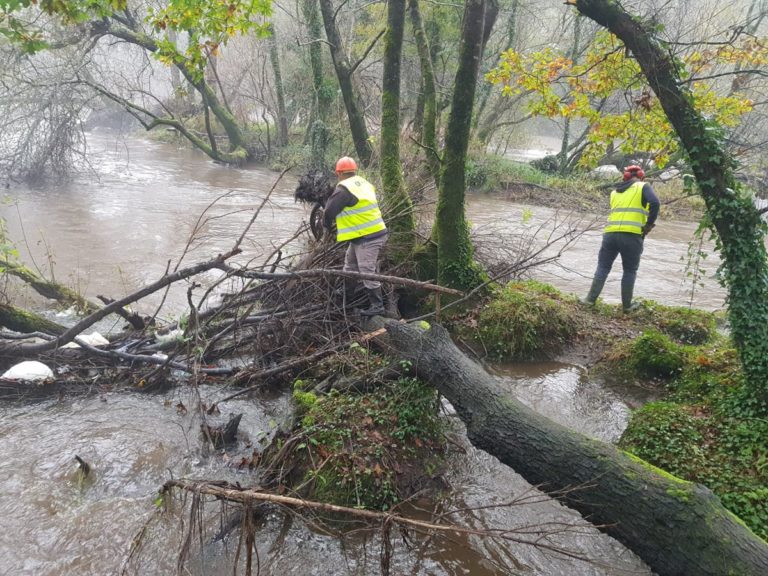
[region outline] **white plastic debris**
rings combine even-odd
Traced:
[[[3,379],[15,380],[34,381],[46,380],[54,378],[54,373],[49,367],[42,363],[37,361],[25,361],[10,367],[2,376]]]
[[[97,347],[101,346],[105,346],[109,344],[109,341],[98,332],[94,332],[89,335],[81,335],[77,336],[77,339],[82,340],[86,344]],[[75,342],[70,342],[60,348],[79,348],[80,346]]]
[[[601,165],[592,170],[591,174],[595,177],[603,179],[618,179],[622,177],[622,173],[615,165],[610,164],[606,165]]]

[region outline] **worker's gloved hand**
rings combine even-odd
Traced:
[[[645,238],[648,234],[655,226],[654,224],[650,224],[652,225],[647,225],[643,226],[642,231],[642,237]]]

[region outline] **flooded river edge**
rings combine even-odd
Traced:
[[[203,454],[194,413],[181,414],[176,405],[194,405],[193,392],[178,390],[164,395],[104,394],[0,406],[2,453],[0,510],[11,524],[0,539],[0,555],[4,568],[19,574],[104,574],[119,571],[134,536],[152,512],[157,489],[171,476],[219,478],[246,483],[248,479],[222,458]],[[25,239],[20,252],[43,269],[52,266],[87,295],[105,293],[116,298],[160,277],[169,259],[196,262],[228,249],[277,175],[264,169],[236,170],[214,164],[190,151],[151,141],[95,139],[94,167],[99,179],[78,178],[64,185],[12,190],[16,203],[2,208],[12,237]],[[564,535],[564,544],[597,560],[593,563],[578,562],[527,547],[511,548],[473,540],[458,546],[442,546],[421,556],[399,547],[395,571],[417,574],[650,574],[636,557],[612,539],[586,526],[581,532]],[[629,414],[625,391],[612,391],[589,379],[582,368],[573,365],[539,364],[497,367],[497,374],[519,400],[570,428],[611,443],[619,437]],[[281,536],[282,523],[278,517],[267,519],[259,546],[266,574],[371,574],[378,570],[375,548],[340,542],[296,524]],[[523,479],[488,455],[470,447],[457,422],[457,440],[465,450],[455,455],[448,479],[452,488],[446,505],[469,509],[502,502],[533,490]],[[688,302],[682,263],[695,225],[686,223],[662,223],[657,237],[648,241],[637,290],[669,305]],[[292,201],[293,180],[282,181],[248,239],[244,259],[261,259],[270,253],[308,217],[307,208]],[[469,198],[469,217],[477,230],[532,228],[552,219],[552,210],[509,203],[494,197]],[[573,292],[586,291],[599,242],[599,232],[588,234],[564,256],[565,262],[536,272],[537,277]],[[221,410],[245,412],[240,446],[269,437],[291,411],[288,397],[281,395],[250,401],[235,401]],[[578,520],[578,515],[549,499],[513,511],[489,509],[466,514],[463,520],[473,527]],[[165,574],[174,572],[181,515],[159,524],[135,574]],[[200,571],[210,574],[232,573],[228,557],[231,541],[211,547]],[[93,463],[96,474],[87,487],[73,481],[73,453]],[[722,292],[712,287],[695,304],[712,310],[722,305]],[[171,296],[169,317],[183,305],[183,294]],[[206,210],[211,217],[196,231],[197,217]],[[609,282],[605,296],[608,301],[619,301]]]

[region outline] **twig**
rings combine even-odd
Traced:
[[[461,296],[465,294],[458,290],[425,282],[394,276],[330,269],[311,269],[297,270],[281,273],[262,272],[246,269],[238,269],[225,265],[218,267],[233,276],[271,280],[298,278],[327,277],[343,277],[364,280],[371,280],[421,289],[452,295]]]
[[[235,249],[220,255],[206,262],[200,263],[164,276],[155,282],[141,289],[94,312],[63,333],[54,340],[45,343],[25,344],[18,344],[0,343],[0,354],[6,356],[34,354],[54,349],[71,341],[84,330],[118,309],[130,304],[175,282],[198,274],[205,271],[223,266],[226,260],[239,253],[240,249]]]

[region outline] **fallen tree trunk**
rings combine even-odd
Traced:
[[[86,313],[92,313],[99,309],[99,306],[89,301],[75,291],[65,286],[54,281],[49,281],[39,275],[32,270],[21,264],[4,260],[0,260],[0,265],[6,273],[13,275],[17,277],[29,285],[37,292],[44,297],[55,300],[65,305],[74,305],[80,310]]]
[[[34,313],[6,304],[0,304],[0,325],[12,331],[24,333],[42,332],[47,334],[56,335],[60,335],[67,331],[65,327]]]
[[[488,452],[523,476],[529,482],[549,491],[565,491],[561,501],[580,512],[635,552],[661,576],[726,576],[763,576],[768,573],[768,544],[755,535],[737,518],[723,507],[717,497],[705,487],[678,479],[611,445],[583,436],[545,418],[514,399],[486,371],[463,354],[452,342],[446,330],[438,325],[426,330],[389,320],[387,342],[402,358],[410,360],[419,376],[437,387],[453,405],[466,425],[468,436],[473,445]]]

